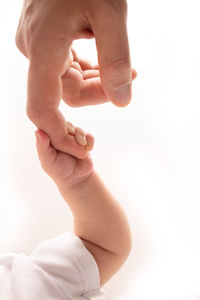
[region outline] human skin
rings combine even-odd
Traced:
[[[59,108],[61,97],[70,107],[75,107],[100,104],[110,101],[115,105],[121,107],[127,106],[131,99],[132,81],[136,76],[136,71],[131,68],[131,62],[127,31],[127,4],[125,0],[28,0],[24,0],[22,11],[16,35],[16,44],[19,50],[30,60],[28,76],[27,104],[26,109],[28,117],[36,126],[47,133],[53,146],[60,151],[68,153],[82,159],[86,158],[91,148],[86,144],[88,139],[71,140],[66,125],[65,119]],[[82,38],[95,38],[98,56],[98,64],[94,67],[88,62],[79,58],[72,46],[73,40]],[[122,91],[114,92],[122,86]]]
[[[58,151],[50,145],[50,140],[47,134],[40,129],[36,131],[36,143],[39,159],[44,170],[54,181],[64,199],[71,209],[73,216],[74,233],[81,238],[84,244],[93,256],[98,266],[100,277],[100,286],[104,284],[117,272],[126,260],[131,250],[132,243],[130,227],[126,216],[122,208],[105,185],[95,170],[93,164],[92,159],[90,154],[86,159],[79,159],[68,154]],[[71,138],[76,138],[72,134]]]

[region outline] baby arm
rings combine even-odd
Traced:
[[[63,197],[70,207],[74,217],[74,233],[81,238],[86,247],[94,257],[99,268],[101,282],[101,286],[115,274],[125,261],[129,254],[131,247],[131,237],[130,228],[126,216],[121,207],[105,186],[103,182],[94,170],[87,178],[80,183],[70,188],[66,185],[62,185],[58,186]]]
[[[42,166],[45,171],[56,183],[61,194],[71,209],[74,219],[74,233],[81,238],[84,244],[93,256],[98,266],[100,275],[100,282],[101,286],[107,282],[121,267],[129,255],[131,248],[131,233],[127,218],[122,208],[109,191],[94,169],[92,161],[90,156],[83,160],[78,159],[68,154],[57,151],[50,145],[48,136],[43,131],[39,130],[36,135],[37,137],[37,149]],[[86,136],[86,139],[93,145],[94,141],[92,135]]]

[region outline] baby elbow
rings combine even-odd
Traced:
[[[133,243],[131,235],[128,237],[128,239],[125,244],[124,249],[122,254],[125,258],[126,259],[128,258],[131,252],[133,247]]]
[[[123,234],[122,232],[120,238],[118,242],[118,249],[115,253],[123,257],[127,258],[130,254],[132,250],[133,244],[133,242],[131,230],[130,226],[126,226],[126,230],[125,228]]]

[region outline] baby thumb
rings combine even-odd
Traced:
[[[49,148],[50,144],[50,141],[48,136],[45,132],[40,129],[39,129],[35,131],[36,141],[36,146],[39,157],[41,157],[46,153],[48,148]]]

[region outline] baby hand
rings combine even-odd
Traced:
[[[48,135],[41,129],[37,129],[35,132],[36,138],[36,145],[38,154],[42,167],[47,174],[54,180],[57,185],[61,186],[66,185],[70,187],[75,185],[79,183],[88,177],[93,171],[93,165],[91,157],[89,153],[87,158],[83,159],[79,159],[71,155],[57,150],[50,144],[50,140]],[[83,130],[78,127],[74,127],[70,122],[66,122],[67,124],[70,139],[74,139],[80,143],[81,141],[81,135],[85,135],[89,151],[93,148],[94,142],[94,137],[90,134],[85,134]]]

